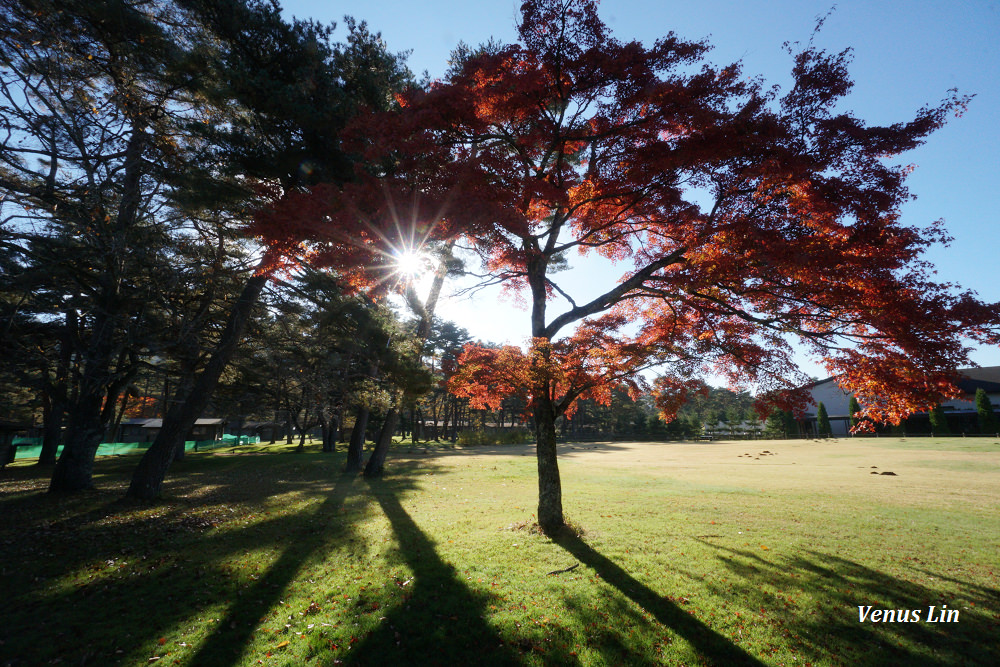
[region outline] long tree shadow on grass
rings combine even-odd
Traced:
[[[228,467],[216,476],[198,476],[218,491],[209,504],[209,517],[220,519],[218,528],[201,514],[187,514],[202,507],[197,500],[176,498],[166,503],[140,504],[120,503],[106,492],[81,498],[55,499],[42,492],[3,500],[0,507],[5,510],[0,535],[6,559],[0,577],[5,600],[0,609],[0,665],[33,665],[58,660],[68,664],[137,664],[153,654],[144,651],[189,653],[182,644],[158,648],[156,638],[167,635],[184,640],[185,628],[207,609],[214,618],[223,599],[232,605],[221,619],[197,619],[213,629],[192,664],[228,665],[238,661],[262,616],[270,612],[289,583],[322,552],[348,544],[354,529],[342,511],[353,484],[352,476],[328,476],[329,468],[308,471],[312,475],[278,484],[278,490],[304,492],[323,499],[301,510],[265,518],[267,505],[242,506],[231,514],[225,489],[249,482],[238,476],[230,481]],[[242,555],[255,551],[274,552],[276,560],[258,575]]]
[[[136,556],[158,558],[173,551],[174,543],[183,543],[193,534],[224,524],[239,516],[232,511],[234,504],[256,505],[266,498],[290,492],[314,492],[318,485],[330,486],[329,466],[314,466],[305,475],[300,469],[283,479],[280,464],[265,468],[235,459],[218,461],[207,458],[188,462],[188,470],[167,482],[167,497],[155,502],[133,502],[120,497],[134,461],[121,459],[99,461],[101,488],[71,496],[54,496],[45,492],[51,472],[35,467],[18,468],[19,477],[0,479],[0,541],[4,546],[5,563],[18,562],[18,568],[7,566],[0,569],[0,586],[9,599],[38,590],[40,583],[101,561],[133,560]],[[256,537],[243,537],[247,530],[209,536],[216,554],[260,545],[262,533],[267,533],[267,521],[255,526]],[[141,545],[136,543],[137,536],[143,536]]]
[[[437,554],[434,544],[401,505],[394,490],[381,481],[369,485],[396,535],[401,557],[413,572],[413,588],[408,597],[388,613],[378,628],[355,647],[345,659],[348,663],[362,665],[517,665],[521,662],[484,619],[484,611],[489,601],[489,596],[474,592],[459,578],[457,571]]]
[[[288,587],[304,568],[317,557],[322,557],[319,550],[329,537],[324,526],[314,523],[286,544],[280,556],[249,590],[244,591],[190,661],[191,665],[210,665],[220,667],[239,663],[263,615],[273,608],[283,596]],[[332,515],[343,506],[356,478],[355,474],[343,473],[338,477],[334,489],[312,514],[322,522],[322,517]]]
[[[744,601],[758,612],[761,622],[785,629],[794,639],[795,649],[804,661],[893,666],[902,665],[1000,665],[1000,646],[995,639],[1000,631],[1000,591],[935,572],[913,569],[927,577],[929,583],[910,581],[839,556],[811,550],[771,560],[751,551],[718,545],[700,539],[720,552],[719,559],[736,576],[712,592]],[[919,610],[920,622],[860,622],[858,606],[876,609]],[[958,623],[927,622],[930,605],[940,610],[944,605],[959,612]]]
[[[578,560],[595,571],[601,578],[654,617],[658,622],[672,630],[689,643],[706,662],[713,665],[764,665],[759,660],[725,637],[719,634],[690,614],[684,609],[643,584],[614,562],[588,545],[579,537],[568,530],[564,530],[553,537],[553,541],[571,554]]]

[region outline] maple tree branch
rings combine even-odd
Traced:
[[[574,300],[552,280],[546,277],[546,282],[555,290],[567,300],[574,308],[579,307]]]
[[[769,318],[763,318],[753,315],[744,309],[739,308],[727,301],[704,293],[690,292],[692,296],[712,303],[721,308],[725,313],[779,333],[790,333],[809,340],[816,344],[828,349],[840,349],[833,340],[838,337],[856,341],[865,340],[873,341],[891,339],[889,335],[883,333],[877,334],[866,334],[842,331],[846,327],[864,323],[859,320],[841,318],[834,315],[824,315],[816,312],[804,317],[810,320],[819,320],[842,325],[828,331],[811,331],[794,322],[801,316],[781,315]],[[828,309],[807,299],[797,299],[798,302],[826,310]],[[785,300],[797,300],[790,297],[785,297]]]
[[[466,272],[464,275],[471,275],[477,278],[480,278],[480,282],[472,286],[456,289],[451,295],[458,296],[474,295],[483,290],[492,286],[501,285],[511,279],[521,276],[523,274],[515,273],[510,273],[496,276],[486,281],[488,276]]]
[[[659,270],[672,264],[682,262],[687,248],[682,247],[651,263],[612,289],[582,306],[577,306],[557,317],[550,324],[544,328],[544,336],[551,339],[563,326],[586,317],[606,310],[622,300],[633,290],[639,288]]]

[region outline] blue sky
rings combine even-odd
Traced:
[[[967,0],[959,4],[934,0],[840,0],[815,41],[830,52],[852,47],[855,87],[845,106],[873,125],[909,120],[921,106],[937,104],[952,87],[975,96],[967,112],[930,137],[928,144],[901,157],[900,162],[918,167],[907,183],[918,199],[904,207],[904,221],[921,227],[942,218],[955,240],[949,248],[935,248],[926,256],[938,269],[937,279],[976,291],[986,301],[1000,301],[1000,280],[997,214],[1000,209],[1000,29],[1000,0]],[[617,39],[649,42],[671,31],[686,39],[707,39],[715,46],[708,59],[719,64],[742,60],[745,72],[784,86],[788,79],[790,58],[781,46],[785,41],[809,41],[817,18],[830,12],[833,0],[703,0],[691,2],[604,0],[599,11]],[[461,40],[474,45],[492,37],[513,42],[519,3],[503,0],[413,2],[378,0],[355,4],[313,0],[286,0],[282,3],[287,15],[341,23],[345,14],[367,21],[371,29],[381,32],[391,51],[411,51],[408,62],[413,72],[439,77],[446,68],[449,52]],[[472,301],[449,301],[440,305],[440,315],[454,320],[481,339],[522,343],[527,334],[527,314],[497,300],[496,293],[487,293]],[[587,263],[586,268],[568,275],[582,299],[621,273],[596,263]],[[982,365],[1000,365],[1000,349],[977,349],[972,359]]]

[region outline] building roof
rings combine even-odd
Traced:
[[[978,388],[982,388],[988,394],[1000,394],[1000,365],[990,367],[966,368],[958,369],[958,376],[955,380],[956,385],[965,396],[958,401],[969,401]],[[828,383],[835,381],[835,376],[803,386],[807,390],[813,390]],[[970,408],[945,405],[945,409],[952,411],[966,411]],[[848,415],[833,414],[832,411],[829,415],[831,419],[846,417]],[[815,412],[810,412],[808,417],[815,418]]]
[[[981,388],[986,392],[991,394],[996,393],[1000,393],[1000,366],[959,369],[960,377],[956,383],[963,393],[970,394],[975,394],[977,389]]]
[[[955,383],[964,393],[975,393],[976,389],[981,387],[989,393],[1000,393],[1000,365],[990,367],[966,368],[958,369],[958,377]],[[804,385],[803,389],[812,389],[824,384],[835,381],[836,377],[831,377],[821,380]]]
[[[163,423],[163,419],[151,419],[133,418],[135,419],[123,420],[122,425],[137,425],[143,428],[162,428]],[[202,418],[195,421],[195,426],[223,425],[226,420],[218,418]]]

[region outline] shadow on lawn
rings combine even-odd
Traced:
[[[33,587],[31,579],[39,581],[90,565],[94,559],[108,560],[134,556],[137,552],[158,553],[173,551],[176,543],[239,518],[240,512],[260,514],[253,508],[271,497],[290,492],[319,493],[332,489],[339,473],[332,459],[325,465],[283,465],[277,463],[265,468],[244,459],[214,460],[208,457],[176,466],[175,475],[166,481],[163,499],[152,502],[137,502],[122,498],[135,461],[122,459],[99,461],[98,488],[72,495],[50,495],[46,491],[51,470],[29,467],[18,469],[19,478],[0,479],[0,490],[10,495],[0,495],[0,537],[7,537],[5,562],[16,561],[21,565],[38,565],[44,570],[27,580],[22,577],[11,580],[7,593],[24,592]],[[223,536],[209,534],[206,540],[231,543],[222,549],[222,554],[254,545],[253,538],[242,541],[243,530]],[[269,533],[267,520],[254,526],[263,534]],[[257,535],[257,545],[271,540]],[[8,576],[14,568],[5,568]],[[57,562],[47,562],[57,556]]]
[[[413,572],[413,588],[409,595],[386,615],[376,630],[355,647],[345,659],[351,664],[372,665],[517,665],[521,662],[484,619],[484,610],[491,596],[474,592],[460,579],[455,569],[437,554],[434,544],[413,520],[399,502],[396,489],[388,486],[381,480],[368,485],[390,522],[398,543],[401,557]]]
[[[312,514],[319,519],[286,544],[280,556],[260,578],[249,589],[242,591],[238,600],[231,605],[225,617],[220,620],[212,634],[205,640],[190,662],[194,665],[211,665],[220,667],[239,663],[262,617],[269,612],[283,596],[289,585],[309,562],[319,554],[320,548],[330,537],[324,517],[332,515],[343,506],[356,478],[354,474],[342,473],[337,480],[334,489]]]
[[[601,578],[654,617],[658,622],[672,630],[689,643],[706,662],[715,665],[763,665],[757,659],[723,636],[717,633],[676,604],[660,595],[636,579],[617,564],[588,545],[582,539],[568,531],[564,531],[554,537],[553,541],[596,572]]]
[[[176,644],[192,629],[197,636],[210,629],[192,664],[229,665],[240,661],[253,632],[302,570],[334,549],[349,549],[356,531],[351,516],[371,500],[357,491],[353,476],[340,474],[338,457],[318,466],[303,459],[273,460],[274,466],[207,463],[191,466],[168,483],[168,500],[149,504],[119,501],[122,483],[118,477],[132,468],[117,462],[102,467],[108,474],[101,491],[56,498],[44,493],[46,473],[25,473],[15,481],[18,492],[0,499],[0,584],[4,604],[0,606],[0,665],[17,667],[59,661],[66,664],[137,664],[157,655],[188,658],[193,649]],[[289,492],[318,499],[297,512],[269,511],[268,494]],[[412,480],[402,474],[394,483],[398,493],[412,489]],[[400,465],[400,473],[428,469],[427,465]],[[176,638],[160,648],[156,638],[166,635]],[[263,557],[254,561],[246,559],[251,552],[263,552]],[[225,601],[224,616],[217,619],[221,602]],[[13,488],[5,478],[4,491]]]
[[[927,570],[914,569],[930,579],[951,584],[934,586],[907,580],[831,554],[811,550],[773,562],[751,551],[721,546],[700,539],[720,552],[719,560],[739,578],[727,587],[716,586],[713,592],[721,596],[740,596],[761,613],[762,622],[778,625],[792,635],[803,661],[875,665],[1000,665],[1000,645],[995,640],[1000,630],[1000,591]],[[875,609],[920,610],[920,622],[859,622],[859,605]],[[933,605],[939,610],[945,605],[960,612],[958,623],[928,623],[928,609]],[[820,601],[811,607],[800,606],[803,598]]]

